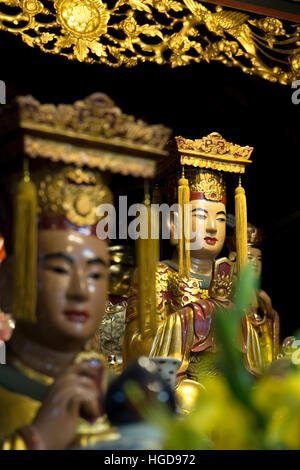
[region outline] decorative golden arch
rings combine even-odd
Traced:
[[[18,35],[31,47],[38,46],[43,52],[63,55],[70,59],[91,63],[97,62],[116,67],[123,65],[130,67],[142,62],[152,62],[158,64],[168,64],[173,67],[186,65],[193,63],[217,61],[229,66],[236,66],[246,73],[257,75],[273,82],[289,84],[300,77],[300,15],[294,15],[284,11],[263,9],[250,5],[258,2],[219,1],[226,6],[215,5],[217,1],[201,2],[194,0],[57,0],[0,0],[0,29]],[[264,11],[278,11],[278,17],[256,15],[253,11],[260,13]],[[232,9],[227,5],[238,5],[241,9]],[[299,22],[286,21],[286,19],[299,18]],[[274,3],[282,4],[282,0],[275,0]]]

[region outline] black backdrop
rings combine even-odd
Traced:
[[[174,134],[192,138],[200,137],[213,131],[218,131],[228,139],[240,144],[254,146],[253,162],[244,181],[247,192],[249,221],[264,229],[264,249],[263,288],[271,295],[274,305],[282,318],[282,336],[291,335],[300,325],[299,273],[300,267],[300,179],[299,175],[300,139],[299,126],[300,106],[293,105],[291,99],[293,90],[289,87],[271,83],[242,73],[239,69],[225,67],[220,64],[201,64],[174,69],[164,66],[145,64],[129,69],[122,68],[114,69],[96,64],[90,65],[71,62],[64,58],[44,54],[23,44],[19,39],[2,32],[0,36],[0,80],[6,81],[9,102],[15,94],[32,94],[42,102],[71,103],[96,91],[107,93],[125,113],[132,114],[151,123],[162,123],[174,129]],[[233,195],[229,199],[229,211],[233,211]],[[231,180],[232,190],[236,181]]]

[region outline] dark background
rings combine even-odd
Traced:
[[[162,123],[174,129],[174,134],[192,138],[201,137],[213,131],[218,131],[229,141],[255,147],[252,165],[248,168],[244,183],[247,192],[249,221],[264,230],[264,258],[262,286],[272,298],[274,307],[279,312],[282,323],[282,337],[290,335],[300,326],[300,309],[298,295],[300,290],[298,273],[300,265],[300,179],[299,175],[300,139],[299,126],[300,106],[293,105],[291,99],[293,90],[288,86],[278,85],[242,73],[239,69],[226,67],[219,64],[201,64],[173,69],[166,66],[143,64],[131,69],[82,64],[60,57],[44,54],[37,49],[31,49],[14,36],[1,32],[0,37],[0,79],[6,81],[9,103],[15,94],[33,94],[40,102],[59,103],[71,103],[96,91],[107,93],[124,112],[145,120],[151,124]],[[233,190],[238,178],[231,176],[229,184],[229,212],[233,212]]]
[[[207,2],[210,3],[227,6],[238,9],[242,10],[255,12],[266,15],[271,16],[275,16],[279,18],[286,19],[297,22],[296,15],[299,16],[300,12],[300,8],[298,0],[211,0]]]

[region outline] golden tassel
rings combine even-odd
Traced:
[[[190,229],[189,213],[186,206],[190,201],[190,192],[188,179],[185,178],[184,171],[184,167],[182,167],[182,175],[178,183],[178,195],[179,215],[181,216],[181,220],[179,220],[179,243],[178,247],[179,255],[178,253],[179,260],[178,264],[179,268],[179,276],[182,278],[186,276],[189,280],[190,276],[190,251],[187,247],[187,238],[189,241],[189,227]]]
[[[247,232],[247,209],[245,191],[241,184],[241,177],[239,177],[239,184],[235,191],[235,206],[236,228],[236,240],[237,262],[237,270],[239,274],[240,270],[248,263],[248,255]]]
[[[137,256],[138,296],[137,300],[138,304],[139,320],[139,330],[143,338],[150,330],[152,337],[156,334],[157,329],[156,298],[156,274],[157,264],[159,260],[159,244],[157,220],[157,215],[151,207],[149,194],[147,191],[144,203],[146,207],[146,213],[142,214],[140,228],[147,226],[147,238],[138,238],[137,247]],[[156,234],[157,238],[153,238]],[[152,225],[152,234],[151,232]]]
[[[23,179],[18,185],[15,204],[14,225],[14,286],[13,315],[16,320],[23,320],[29,322],[35,322],[36,318],[37,262],[37,194],[35,184],[31,182],[28,167],[27,160],[24,165],[24,175]]]
[[[160,188],[158,184],[156,184],[152,192],[152,204],[156,204],[161,205],[163,201],[161,188]],[[161,239],[162,233],[162,212],[159,212],[158,222],[159,239]],[[162,246],[159,246],[159,259],[161,258],[162,254]]]

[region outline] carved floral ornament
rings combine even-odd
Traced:
[[[39,212],[44,215],[63,215],[70,221],[79,226],[95,224],[99,219],[97,212],[100,204],[112,204],[113,198],[111,191],[104,183],[100,175],[89,170],[85,169],[69,167],[66,167],[62,170],[50,173],[47,169],[47,174],[40,176],[38,190]]]
[[[186,65],[193,63],[217,61],[229,66],[238,66],[243,72],[257,75],[274,82],[288,84],[300,78],[300,24],[285,23],[276,18],[259,16],[208,4],[193,0],[109,0],[105,1],[99,0],[0,0],[0,29],[18,35],[31,47],[38,46],[44,52],[63,55],[68,58],[90,63],[99,62],[115,67],[122,65],[133,66],[141,62],[167,63],[173,67]]]
[[[172,131],[168,128],[160,124],[150,125],[144,121],[122,112],[108,96],[102,93],[94,93],[89,96],[72,104],[42,104],[32,96],[18,96],[13,103],[0,109],[0,135],[9,124],[7,118],[9,111],[13,112],[17,107],[21,127],[26,130],[37,130],[44,131],[55,136],[59,135],[86,140],[96,143],[107,143],[129,149],[138,149],[142,151],[167,155],[164,150]]]

